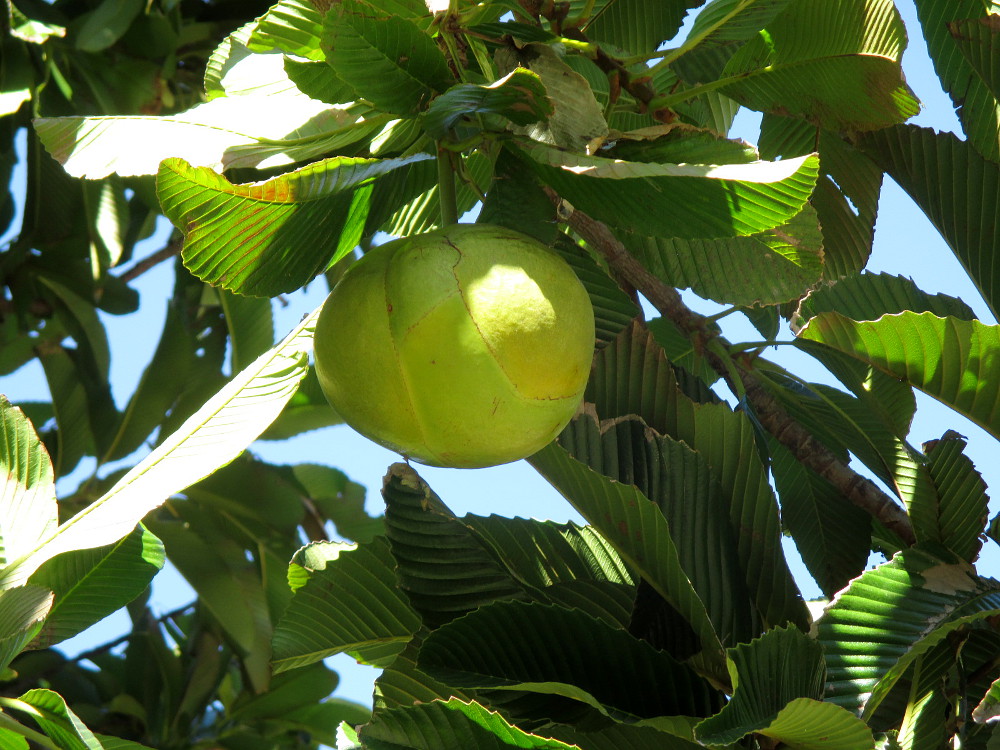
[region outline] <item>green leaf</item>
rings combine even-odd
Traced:
[[[929,294],[919,289],[911,279],[882,273],[867,272],[842,279],[831,285],[819,287],[802,301],[796,311],[793,330],[799,329],[810,319],[821,313],[836,312],[854,320],[876,320],[886,314],[898,314],[908,311],[916,313],[929,312],[942,317],[949,316],[971,321],[976,318],[975,313],[964,301],[944,294]]]
[[[799,156],[819,150],[821,172],[811,202],[817,212],[823,232],[824,248],[824,276],[828,281],[853,276],[864,268],[871,253],[883,174],[870,158],[844,141],[839,134],[818,128],[806,121],[767,113],[762,119],[759,147],[762,158],[771,159]]]
[[[822,3],[795,3],[773,20],[765,31],[748,42],[729,60],[723,73],[721,92],[752,109],[802,117],[832,130],[872,130],[900,123],[919,112],[919,103],[904,81],[899,62],[906,39],[903,24],[891,0],[835,0]]]
[[[538,124],[512,128],[517,132],[525,134],[533,140],[576,151],[582,151],[592,144],[602,142],[609,132],[602,110],[585,78],[578,73],[547,44],[531,43],[519,49],[501,49],[497,54],[497,66],[503,75],[524,68],[539,77],[552,111]]]
[[[822,693],[825,672],[821,645],[795,628],[778,628],[766,632],[763,636],[727,651],[729,669],[735,689],[731,699],[719,713],[696,726],[696,738],[704,744],[718,745],[736,742],[749,733],[773,729],[780,712],[792,701],[804,698],[817,702]],[[793,737],[791,742],[779,734],[771,736],[795,746]],[[850,715],[840,709],[845,716]]]
[[[133,532],[117,543],[103,547],[68,552],[47,561],[29,578],[29,583],[51,590],[55,596],[55,602],[38,637],[37,648],[46,648],[74,636],[127,604],[140,595],[163,565],[165,557],[162,542],[140,525]]]
[[[653,750],[696,750],[704,746],[652,727],[633,724],[617,723],[608,727],[593,731],[583,731],[563,726],[553,726],[540,731],[549,736],[584,750]]]
[[[243,722],[261,719],[279,719],[303,707],[318,704],[330,695],[338,685],[338,675],[320,662],[297,670],[279,675],[273,680],[266,693],[255,695],[242,694],[227,710],[227,720],[235,722]]]
[[[340,652],[369,652],[380,648],[380,661],[387,663],[402,650],[420,625],[420,619],[398,587],[388,540],[379,537],[354,549],[342,544],[318,542],[307,546],[293,559],[289,575],[297,568],[307,578],[296,590],[291,602],[275,628],[272,661],[276,673],[313,663]]]
[[[643,163],[574,155],[542,146],[533,146],[527,151],[540,178],[576,208],[613,227],[643,235],[683,238],[730,237],[754,234],[781,226],[802,210],[816,183],[818,160],[813,156],[770,162],[714,166]]]
[[[996,9],[990,2],[954,3],[949,0],[916,0],[915,5],[931,59],[942,86],[951,98],[971,146],[986,158],[995,162],[1000,158],[1000,108],[989,86],[980,73],[970,62],[968,55],[971,51],[970,43],[963,44],[961,35],[956,36],[951,23],[984,23]]]
[[[662,237],[639,237],[622,233],[622,239],[631,252],[656,276],[672,287],[689,288],[700,296],[724,304],[741,305],[769,305],[802,298],[823,276],[823,240],[815,210],[807,205],[805,209],[781,227],[747,236],[713,240],[690,240]]]
[[[997,366],[996,358],[1000,345],[1000,327],[954,318],[939,318],[930,313],[905,312],[898,315],[887,315],[876,321],[856,322],[836,313],[827,313],[816,317],[799,333],[801,337],[826,344],[851,355],[915,386],[966,416],[1000,439],[1000,396],[989,375]]]
[[[466,117],[479,113],[500,115],[514,123],[522,126],[545,119],[553,113],[553,106],[546,96],[546,90],[537,74],[522,68],[518,68],[507,75],[489,85],[462,84],[454,86],[445,93],[433,100],[425,115],[424,126],[427,132],[438,140],[454,130],[457,124]]]
[[[332,409],[323,393],[316,376],[314,365],[310,367],[295,395],[291,398],[283,411],[260,437],[261,440],[284,440],[306,432],[343,423],[341,417]]]
[[[0,673],[7,669],[10,663],[39,632],[53,603],[53,592],[33,584],[0,590]]]
[[[690,662],[706,674],[714,675],[723,685],[726,679],[721,667],[722,647],[704,603],[699,597],[683,569],[666,520],[660,509],[633,486],[613,481],[574,459],[566,449],[554,442],[530,458],[530,462],[613,546],[622,559],[636,569],[643,578],[651,584],[658,594],[673,606],[694,632],[699,648]],[[591,416],[585,415],[574,420],[588,440],[600,441]]]
[[[168,412],[177,403],[193,374],[196,363],[195,351],[200,343],[182,321],[182,314],[176,302],[170,302],[168,306],[160,339],[154,352],[126,406],[116,432],[102,457],[103,461],[113,461],[126,457],[138,448],[164,420]]]
[[[323,45],[327,60],[340,78],[353,88],[361,99],[365,99],[384,111],[403,115],[412,114],[425,107],[433,96],[448,89],[454,82],[443,54],[431,38],[409,19],[380,9],[377,4],[362,0],[342,0],[326,13],[323,34]]]
[[[274,343],[274,332],[271,300],[242,296],[220,289],[218,292],[229,332],[230,361],[231,371],[235,373],[250,365],[256,358],[271,348]]]
[[[104,0],[86,16],[86,20],[76,31],[76,48],[84,52],[95,53],[106,49],[119,40],[142,10],[144,6],[143,0]]]
[[[967,18],[949,23],[948,28],[967,62],[996,99],[1000,99],[1000,50],[997,46],[997,34],[1000,29],[997,13],[976,18]]]
[[[373,701],[377,716],[385,709],[410,706],[455,698],[471,701],[471,696],[465,694],[456,687],[439,682],[417,668],[416,657],[419,650],[421,634],[417,633],[385,668],[375,682]]]
[[[981,537],[988,518],[988,498],[985,483],[970,459],[963,454],[967,441],[953,431],[948,431],[941,439],[932,441],[924,446],[927,457],[927,470],[935,486],[934,504],[930,506],[911,504],[909,510],[918,542],[928,541],[942,544],[970,563],[976,559],[982,545]]]
[[[634,585],[633,576],[609,542],[590,526],[581,527],[572,522],[564,523],[498,516],[481,517],[468,515],[461,520],[480,540],[488,545],[494,555],[516,577],[534,587],[550,587],[557,584],[585,581]],[[545,563],[539,565],[539,554]]]
[[[323,60],[323,55],[320,45],[323,28],[323,12],[313,3],[306,0],[281,0],[269,8],[267,12],[257,21],[247,42],[248,48],[256,52],[277,49],[287,54],[314,60]]]
[[[766,728],[759,729],[759,733],[778,741],[790,750],[870,750],[874,745],[872,730],[861,719],[841,707],[809,698],[798,698],[789,702]]]
[[[294,392],[305,372],[307,356],[318,311],[313,311],[281,342],[234,378],[151,453],[124,476],[104,495],[34,544],[29,552],[0,572],[0,585],[9,586],[24,581],[45,561],[64,552],[103,546],[125,537],[145,515],[169,497],[235,459],[274,419]]]
[[[990,579],[979,578],[971,566],[944,548],[910,548],[896,555],[891,561],[865,573],[840,594],[817,622],[817,637],[825,652],[828,673],[825,697],[829,701],[853,711],[863,709],[863,717],[871,716],[916,659],[944,640],[948,634],[966,625],[1000,614],[1000,584]]]
[[[785,448],[775,441],[771,441],[770,448],[772,458],[771,469],[777,491],[781,501],[782,522],[793,538],[805,565],[825,596],[831,597],[864,570],[870,554],[871,536],[871,516],[850,502],[826,480],[805,467]]]
[[[8,564],[30,551],[39,540],[52,533],[58,522],[53,470],[50,460],[33,427],[20,409],[12,406],[5,396],[0,396],[0,477],[4,478],[0,490],[0,566]]]
[[[713,0],[704,6],[695,19],[687,38],[677,52],[668,53],[671,59],[671,66],[686,81],[693,84],[710,82],[718,78],[721,74],[726,62],[739,47],[766,26],[789,5],[790,0]]]
[[[397,567],[400,588],[428,627],[433,628],[497,599],[525,598],[525,589],[494,558],[489,550],[452,512],[408,464],[394,463],[384,479],[382,492],[386,502],[387,535]]]
[[[305,96],[286,78],[281,55],[247,57],[270,57],[286,79],[284,92],[218,97],[176,115],[166,116],[143,115],[39,118],[34,121],[35,130],[48,151],[72,176],[90,179],[102,178],[114,173],[124,176],[156,174],[160,161],[172,157],[182,158],[194,165],[221,171],[238,167],[266,168],[283,166],[317,157],[371,136],[385,123],[381,119],[365,120],[358,109],[338,108]],[[149,144],[143,149],[121,149],[122,142]],[[265,107],[269,117],[258,116]]]
[[[531,734],[509,723],[500,715],[475,702],[464,702],[455,697],[445,702],[436,701],[404,708],[397,708],[379,711],[371,722],[362,729],[360,735],[365,747],[371,750],[468,750],[473,747],[479,750],[499,750],[510,747],[537,750],[572,750],[572,746],[559,741]]]
[[[679,29],[687,11],[700,5],[702,0],[605,0],[594,4],[594,9],[583,29],[589,39],[606,43],[637,56],[652,53],[663,42],[672,38]]]
[[[717,708],[718,694],[692,670],[639,638],[574,609],[506,600],[476,610],[432,632],[422,643],[417,666],[432,676],[461,688],[520,690],[564,696],[590,705],[606,713],[641,719],[664,715],[705,716]],[[581,661],[581,651],[589,655]]]
[[[224,536],[211,516],[189,502],[173,502],[172,508],[174,519],[148,519],[149,526],[163,541],[167,554],[180,573],[197,593],[199,602],[219,624],[228,641],[246,662],[249,656],[266,663],[272,628],[260,573],[256,566],[247,565],[246,552],[242,545]],[[259,672],[250,675],[256,689],[267,689],[266,678],[262,683]]]
[[[157,191],[165,213],[186,234],[182,258],[196,276],[230,291],[255,296],[271,296],[298,289],[325,268],[354,250],[364,229],[373,182],[387,173],[430,158],[422,153],[402,160],[380,160],[339,157],[323,160],[264,182],[245,185],[234,184],[207,168],[194,168],[181,159],[168,159],[160,166]]]
[[[53,458],[55,477],[68,475],[85,455],[93,455],[97,453],[90,421],[90,413],[87,395],[74,362],[67,350],[61,344],[50,343],[39,348],[38,357],[43,368],[51,397],[56,426],[55,440],[50,440],[49,450]]]
[[[33,689],[20,696],[16,708],[30,715],[41,728],[56,744],[62,750],[103,750],[102,744],[69,707],[66,702],[58,693],[47,689]]]
[[[332,520],[339,535],[360,543],[368,542],[385,531],[384,518],[369,516],[365,509],[365,487],[352,481],[341,471],[324,465],[303,463],[291,466],[291,473],[310,499],[328,519]]]
[[[997,678],[991,685],[989,690],[972,712],[972,718],[978,723],[983,724],[988,723],[996,719],[1000,714],[1000,678]]]
[[[860,137],[859,144],[913,199],[941,234],[977,287],[995,316],[1000,310],[1000,270],[993,261],[1000,251],[1000,242],[993,223],[1000,210],[1000,164],[982,158],[969,144],[952,134],[907,125],[866,134]],[[993,140],[998,141],[996,128]]]

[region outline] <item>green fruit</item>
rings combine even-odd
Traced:
[[[487,225],[457,225],[378,246],[350,267],[326,300],[315,330],[316,374],[329,401],[348,424],[365,436],[416,461],[432,465],[469,468],[496,465],[529,456],[552,440],[576,412],[588,378],[594,347],[594,317],[588,295],[570,267],[550,249],[519,232]]]

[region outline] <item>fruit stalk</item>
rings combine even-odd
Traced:
[[[439,200],[441,219],[441,227],[446,227],[458,223],[458,214],[455,179],[455,174],[452,162],[453,154],[439,143],[437,149],[437,164]]]

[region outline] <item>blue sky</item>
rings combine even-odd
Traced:
[[[966,300],[984,323],[995,324],[980,296],[934,228],[899,188],[889,181],[883,188],[874,250],[868,269],[911,276],[924,291],[946,293]],[[525,462],[486,469],[462,470],[417,467],[418,471],[455,512],[583,521],[577,513]],[[378,490],[387,467],[400,458],[343,426],[307,434],[281,444],[256,443],[252,450],[272,463],[317,462],[336,466],[369,489],[369,511],[382,512]],[[142,311],[126,317],[104,316],[112,346],[112,387],[120,406],[134,389],[156,345],[173,280],[170,264],[164,264],[134,282],[142,297]],[[1000,485],[995,441],[981,429],[918,392],[918,411],[910,438],[916,446],[953,428],[970,439],[967,452],[992,488]],[[940,88],[918,32],[903,60],[908,81],[926,107],[913,122],[941,130],[959,131],[950,101]],[[276,332],[280,336],[321,303],[327,290],[321,281],[301,292],[287,296],[288,306],[275,305]],[[375,670],[355,664],[348,656],[330,660],[343,678],[337,695],[369,704]],[[48,398],[40,366],[33,364],[0,381],[0,390],[15,402]],[[151,607],[160,614],[192,600],[193,592],[173,570],[167,568],[155,579]],[[121,612],[61,646],[70,655],[86,650],[126,632],[128,620]],[[783,346],[766,354],[807,378],[821,380],[825,374],[806,357]],[[757,341],[761,336],[737,315],[723,319],[725,333],[731,341]],[[732,135],[755,143],[760,116],[745,112],[740,115]],[[793,544],[785,545],[805,596],[818,596],[817,588],[797,560]],[[997,546],[990,541],[979,562],[983,575],[996,575],[1000,568]],[[155,238],[136,251],[138,258],[161,247],[170,227],[163,225]],[[912,0],[896,0],[909,29],[918,30]],[[686,293],[686,300],[699,311],[710,313],[722,308]],[[999,510],[994,502],[991,515]]]

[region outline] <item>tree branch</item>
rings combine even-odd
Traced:
[[[170,240],[164,247],[148,256],[138,261],[125,271],[119,275],[119,279],[127,283],[135,279],[160,263],[169,259],[176,255],[182,250],[183,244],[182,239],[176,238]]]
[[[702,338],[704,356],[714,370],[729,383],[734,392],[743,391],[759,421],[800,463],[814,471],[833,485],[845,498],[868,513],[910,545],[916,542],[910,518],[900,505],[870,480],[858,474],[813,436],[811,432],[791,417],[748,365],[738,356],[725,361],[706,344],[713,339],[727,352],[730,345],[708,325],[708,320],[685,305],[677,291],[649,272],[614,236],[606,225],[573,208],[559,198],[549,187],[546,191],[555,205],[560,219],[565,222],[592,247],[597,250],[622,277],[644,295],[657,311],[687,333]],[[740,383],[733,383],[733,371],[738,375]]]

